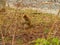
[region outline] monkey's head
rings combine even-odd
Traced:
[[[27,15],[24,15],[23,18],[28,18]]]

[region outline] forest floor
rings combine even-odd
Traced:
[[[6,45],[8,45],[8,44],[13,45],[11,44],[12,43],[14,42],[14,45],[29,45],[28,43],[34,40],[36,40],[37,38],[44,38],[46,39],[49,38],[49,33],[53,33],[53,34],[51,34],[51,37],[56,37],[60,39],[59,37],[60,37],[60,17],[58,15],[54,15],[55,14],[41,13],[36,11],[36,10],[32,10],[30,9],[28,10],[27,8],[26,10],[19,10],[17,9],[16,11],[15,9],[6,9],[6,11],[4,12],[2,11],[2,12],[0,11],[0,43],[2,41],[2,34],[3,34],[4,40],[5,40]],[[12,40],[13,39],[13,36],[16,36],[14,37],[14,40]],[[49,31],[52,30],[51,32]],[[12,41],[14,41],[12,42]],[[1,33],[2,32],[2,33]]]

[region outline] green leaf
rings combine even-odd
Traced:
[[[54,44],[55,45],[59,45],[60,40],[57,38],[53,38],[52,41],[52,45]]]

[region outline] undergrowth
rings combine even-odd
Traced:
[[[57,38],[46,39],[42,38],[39,38],[34,41],[36,43],[33,45],[60,45],[60,40]]]
[[[6,12],[5,13],[2,12],[2,13],[0,12],[0,41],[2,41],[4,44],[3,45],[7,42],[8,43],[8,41],[11,41],[12,45],[15,45],[15,43],[18,43],[18,45],[23,45],[21,44],[23,42],[24,43],[24,41],[26,41],[27,40],[27,42],[30,41],[31,39],[32,38],[32,41],[35,37],[38,37],[37,40],[34,40],[35,44],[34,45],[60,45],[60,41],[59,38],[55,38],[56,36],[55,36],[57,33],[55,33],[55,32],[57,32],[58,29],[58,32],[60,34],[59,31],[60,31],[60,17],[57,16],[57,15],[54,15],[54,14],[42,13],[40,12],[40,13],[36,11],[34,11],[29,9],[30,10],[26,9],[26,10],[18,10],[19,9],[15,10],[15,9],[11,9],[10,7],[9,9],[7,8]],[[30,24],[33,26],[27,29],[27,28],[24,28],[27,27],[27,23],[25,21],[23,17],[25,14],[29,19],[31,23]],[[49,31],[50,33],[55,33],[55,34],[54,34],[51,36],[52,37],[54,36],[54,38],[49,38],[49,36],[50,34],[48,35]],[[48,37],[46,37],[47,39],[45,39],[45,37],[44,38],[39,38],[40,37],[40,33],[43,36],[47,35]],[[56,25],[58,25],[57,27]],[[50,30],[52,30],[52,32]],[[24,23],[25,23],[25,26]],[[54,31],[56,31],[54,32]],[[31,37],[31,36],[33,36]],[[21,38],[23,38],[21,39]],[[23,39],[25,39],[23,40]],[[54,24],[54,25],[53,25]],[[41,31],[41,32],[40,32]],[[27,36],[26,35],[27,35]],[[25,36],[25,37],[24,36]],[[33,37],[33,38],[32,37]],[[28,39],[28,40],[27,39]],[[22,41],[21,40],[22,40]],[[17,44],[16,45],[17,45]]]

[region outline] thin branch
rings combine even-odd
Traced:
[[[3,34],[2,30],[1,30],[2,42],[3,45],[5,45],[4,35]],[[1,29],[1,28],[0,27],[0,29]]]

